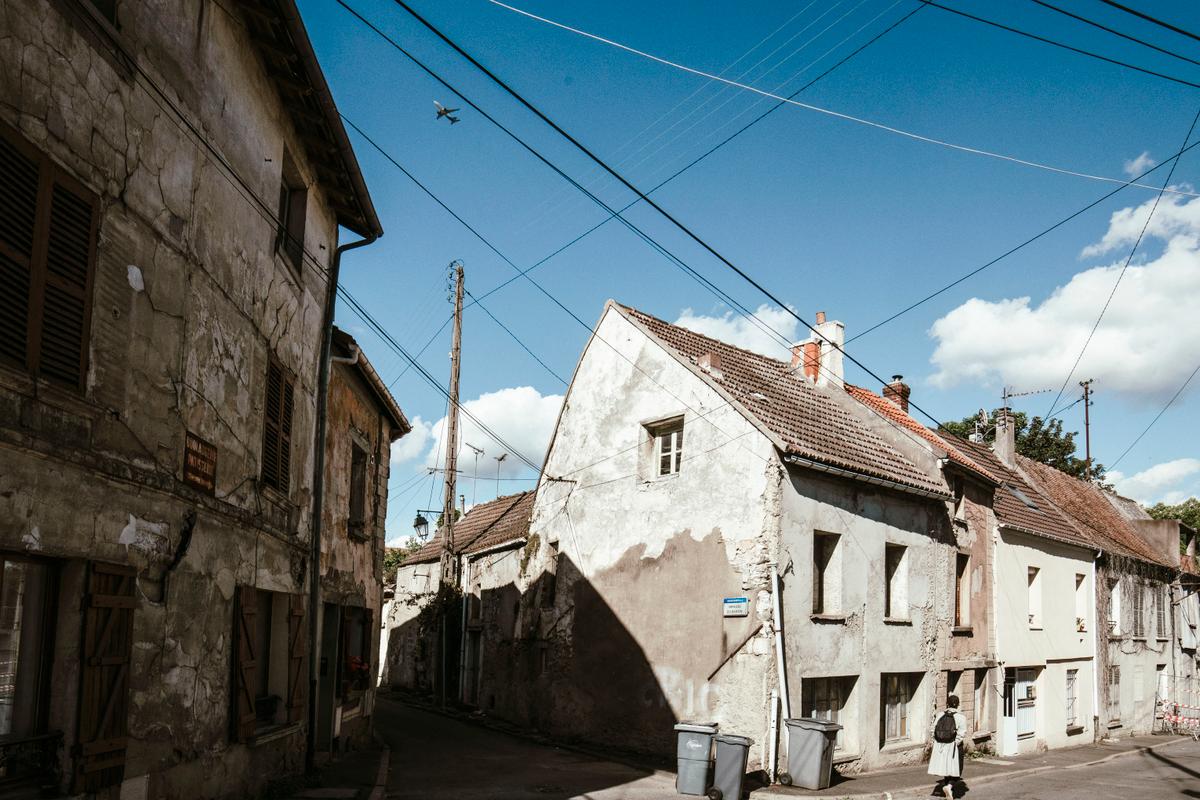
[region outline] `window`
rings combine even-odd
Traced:
[[[1109,598],[1108,623],[1110,634],[1115,635],[1120,635],[1121,631],[1120,625],[1122,600],[1121,593],[1121,586],[1119,581],[1114,580],[1109,582]]]
[[[1145,632],[1144,596],[1145,592],[1143,587],[1135,583],[1132,587],[1131,594],[1131,612],[1132,616],[1131,625],[1131,633],[1134,638],[1145,638]]]
[[[979,731],[989,730],[987,713],[988,695],[987,689],[988,679],[988,669],[975,669],[974,681],[974,730]]]
[[[840,609],[841,579],[840,536],[833,534],[814,532],[813,543],[813,600],[812,611],[813,615],[836,614]]]
[[[1027,571],[1028,593],[1028,626],[1033,629],[1039,629],[1043,628],[1042,615],[1042,594],[1039,568],[1030,566]]]
[[[82,390],[86,379],[92,286],[96,259],[97,201],[91,193],[8,128],[0,124],[0,360],[39,378],[44,378],[76,390]]]
[[[909,739],[914,728],[911,716],[911,707],[916,686],[920,678],[919,674],[886,674],[881,674],[881,685],[883,713],[881,715],[882,738],[885,743],[900,740]]]
[[[1085,575],[1077,573],[1075,576],[1075,627],[1078,632],[1085,632],[1086,630],[1088,611],[1088,604],[1087,583]]]
[[[268,366],[264,408],[264,438],[262,462],[262,483],[286,495],[290,494],[290,446],[292,435],[294,380],[275,359],[271,358]]]
[[[351,535],[366,538],[366,514],[368,487],[367,472],[368,463],[367,451],[355,443],[351,443],[351,457],[349,499],[349,531]]]
[[[303,263],[307,196],[307,190],[289,155],[285,152],[281,179],[278,223],[279,227],[276,248],[297,272],[301,272]]]
[[[52,653],[54,615],[53,611],[54,573],[49,565],[2,556],[0,560],[0,737],[28,737],[42,732],[42,723],[49,699],[49,669]]]
[[[302,595],[291,595],[261,590],[248,586],[240,586],[235,597],[233,649],[234,683],[231,710],[231,735],[234,740],[247,741],[257,733],[279,725],[298,721],[302,718],[304,691],[305,630],[303,623],[305,599]]]
[[[1169,604],[1169,599],[1166,594],[1168,590],[1166,586],[1160,586],[1156,588],[1154,595],[1155,603],[1155,616],[1156,622],[1155,626],[1156,638],[1160,640],[1164,640],[1168,638],[1167,625],[1167,608]]]
[[[1078,724],[1077,697],[1078,669],[1068,669],[1066,673],[1066,725],[1068,729],[1075,728]]]
[[[651,478],[668,476],[679,473],[681,465],[683,441],[683,418],[679,417],[647,427],[651,448],[651,458],[652,468],[649,474]]]
[[[885,544],[885,601],[884,616],[888,619],[908,619],[906,548],[902,545]]]
[[[1108,692],[1107,701],[1109,722],[1120,722],[1120,665],[1113,665],[1108,667]]]
[[[843,724],[843,730],[838,731],[834,749],[845,749],[847,740],[844,736],[846,730],[853,722],[846,713],[849,700],[855,681],[855,677],[815,677],[802,679],[802,716]]]
[[[356,705],[364,692],[370,685],[370,662],[372,637],[375,633],[371,621],[371,612],[365,608],[354,606],[343,606],[342,611],[342,624],[337,663],[340,694],[343,705]]]
[[[955,627],[970,627],[970,558],[968,554],[958,553],[956,559],[955,600],[954,623]]]

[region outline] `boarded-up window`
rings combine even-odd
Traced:
[[[290,494],[290,450],[294,402],[294,378],[272,357],[267,370],[264,410],[264,435],[262,465],[262,483],[286,495]]]
[[[349,497],[349,530],[352,535],[365,538],[366,532],[366,516],[368,485],[367,475],[368,471],[368,460],[366,450],[352,442],[351,447],[351,459]]]
[[[78,390],[83,388],[87,367],[91,296],[96,254],[97,202],[93,195],[10,129],[0,124],[0,361]]]
[[[78,728],[79,753],[76,763],[75,792],[92,792],[121,783],[124,777],[128,731],[127,722],[135,600],[134,590],[135,570],[129,567],[92,562],[89,569],[85,607]]]

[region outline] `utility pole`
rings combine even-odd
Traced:
[[[450,265],[455,281],[453,328],[449,393],[449,412],[447,425],[445,487],[443,510],[444,537],[441,558],[441,581],[443,585],[454,586],[457,582],[457,562],[453,552],[453,533],[455,510],[458,439],[458,418],[461,347],[461,334],[464,287],[464,272],[462,262],[456,261]]]
[[[1083,389],[1083,400],[1085,416],[1085,480],[1091,481],[1090,429],[1090,385],[1094,379],[1088,379],[1079,383]]]

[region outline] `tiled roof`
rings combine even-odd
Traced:
[[[985,445],[953,437],[949,437],[963,452],[987,468],[1002,483],[994,492],[993,508],[1000,525],[1089,547],[1093,546],[1091,541],[1086,537],[1060,513],[1054,503],[1033,485],[1019,472],[1009,468]]]
[[[531,490],[517,494],[498,497],[491,501],[474,506],[470,511],[455,523],[451,548],[457,553],[476,552],[508,541],[523,538],[528,532],[534,494]],[[445,534],[444,528],[439,528],[427,543],[405,560],[405,564],[436,562],[441,556]]]
[[[845,397],[836,397],[830,389],[816,386],[797,376],[790,364],[739,348],[666,322],[632,308],[614,304],[620,311],[685,360],[695,363],[702,355],[711,354],[720,357],[719,375],[708,373],[708,378],[723,389],[754,417],[757,423],[783,442],[787,453],[817,462],[941,495],[949,492],[939,472],[933,477],[885,441],[853,413]]]
[[[1155,564],[1166,564],[1165,558],[1140,536],[1123,513],[1119,512],[1100,489],[1093,485],[1075,478],[1054,468],[1018,455],[1018,465],[1022,472],[1046,494],[1076,526],[1092,539],[1095,546],[1108,552],[1135,558]]]
[[[893,402],[867,389],[849,384],[845,384],[846,391],[857,400],[908,429],[946,453],[948,458],[953,462],[974,472],[995,483],[1001,481],[976,461],[965,454],[952,443],[932,430],[920,424]]]

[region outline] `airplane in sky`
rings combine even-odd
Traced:
[[[460,109],[456,108],[446,108],[439,102],[435,100],[434,104],[437,109],[436,118],[440,120],[444,117],[449,119],[451,125],[456,124],[461,119],[452,115]]]

